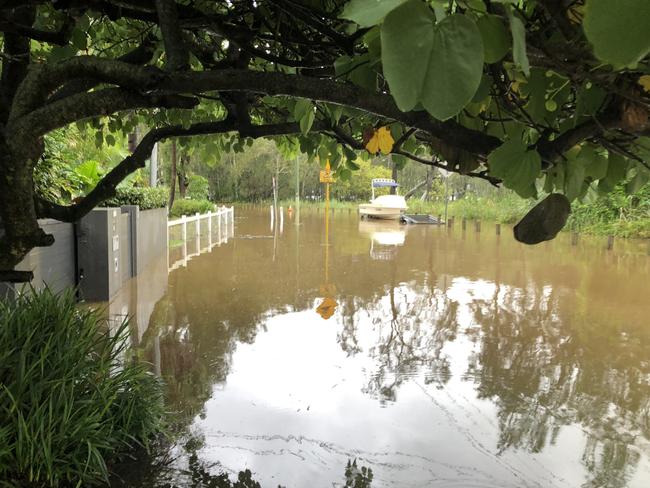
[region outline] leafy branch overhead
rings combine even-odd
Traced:
[[[0,93],[0,213],[5,230],[0,242],[0,270],[11,270],[31,248],[53,243],[40,229],[36,218],[50,216],[74,221],[115,192],[117,184],[144,164],[156,140],[190,137],[215,157],[230,151],[241,151],[256,137],[273,138],[288,156],[299,151],[330,164],[341,179],[349,178],[358,167],[355,160],[377,152],[389,153],[399,166],[409,160],[480,178],[512,188],[525,198],[556,192],[570,199],[599,197],[623,180],[631,191],[650,179],[650,32],[647,28],[650,6],[647,0],[262,0],[208,1],[144,0],[0,0],[0,31],[2,38]],[[128,133],[138,123],[152,128],[135,151],[109,171],[79,201],[63,206],[34,191],[34,181],[51,133],[74,122],[95,135],[98,144],[114,144],[118,132]]]

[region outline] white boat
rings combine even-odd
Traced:
[[[372,190],[372,199],[370,203],[359,205],[359,213],[361,217],[368,217],[381,219],[398,220],[407,209],[407,205],[404,197],[397,194],[393,195],[382,195],[375,198],[374,192],[375,188],[388,187],[398,188],[398,184],[392,179],[379,178],[372,180],[371,186]]]

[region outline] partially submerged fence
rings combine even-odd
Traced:
[[[190,259],[203,253],[208,252],[214,247],[227,242],[229,237],[232,237],[234,230],[234,207],[220,207],[213,211],[202,214],[197,213],[191,216],[184,215],[178,219],[168,221],[167,225],[168,233],[168,266],[169,272],[181,266],[185,267]],[[179,227],[181,233],[179,243],[175,246],[170,239],[170,228]],[[175,259],[170,250],[174,248],[180,248],[180,256]],[[188,227],[194,231],[188,233]]]

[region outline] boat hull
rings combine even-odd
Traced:
[[[399,220],[404,212],[404,209],[398,208],[389,208],[381,206],[377,206],[372,204],[360,204],[359,207],[359,213],[361,217],[366,217],[379,219],[392,220]]]

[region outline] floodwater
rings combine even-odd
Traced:
[[[497,237],[494,226],[483,224],[479,233],[471,221],[464,232],[459,221],[452,228],[359,220],[353,212],[334,211],[326,237],[323,211],[302,211],[299,226],[285,214],[282,228],[270,226],[269,209],[237,209],[229,240],[178,265],[179,247],[170,250],[170,272],[140,279],[136,301],[116,307],[124,313],[136,313],[134,344],[166,382],[171,409],[184,434],[170,450],[169,462],[143,484],[151,486],[212,486],[221,472],[234,479],[241,470],[264,487],[317,487],[352,486],[355,473],[365,487],[650,487],[650,258],[647,243],[619,242],[608,252],[605,241],[581,239],[574,247],[568,235],[532,248],[516,243],[507,228]]]

